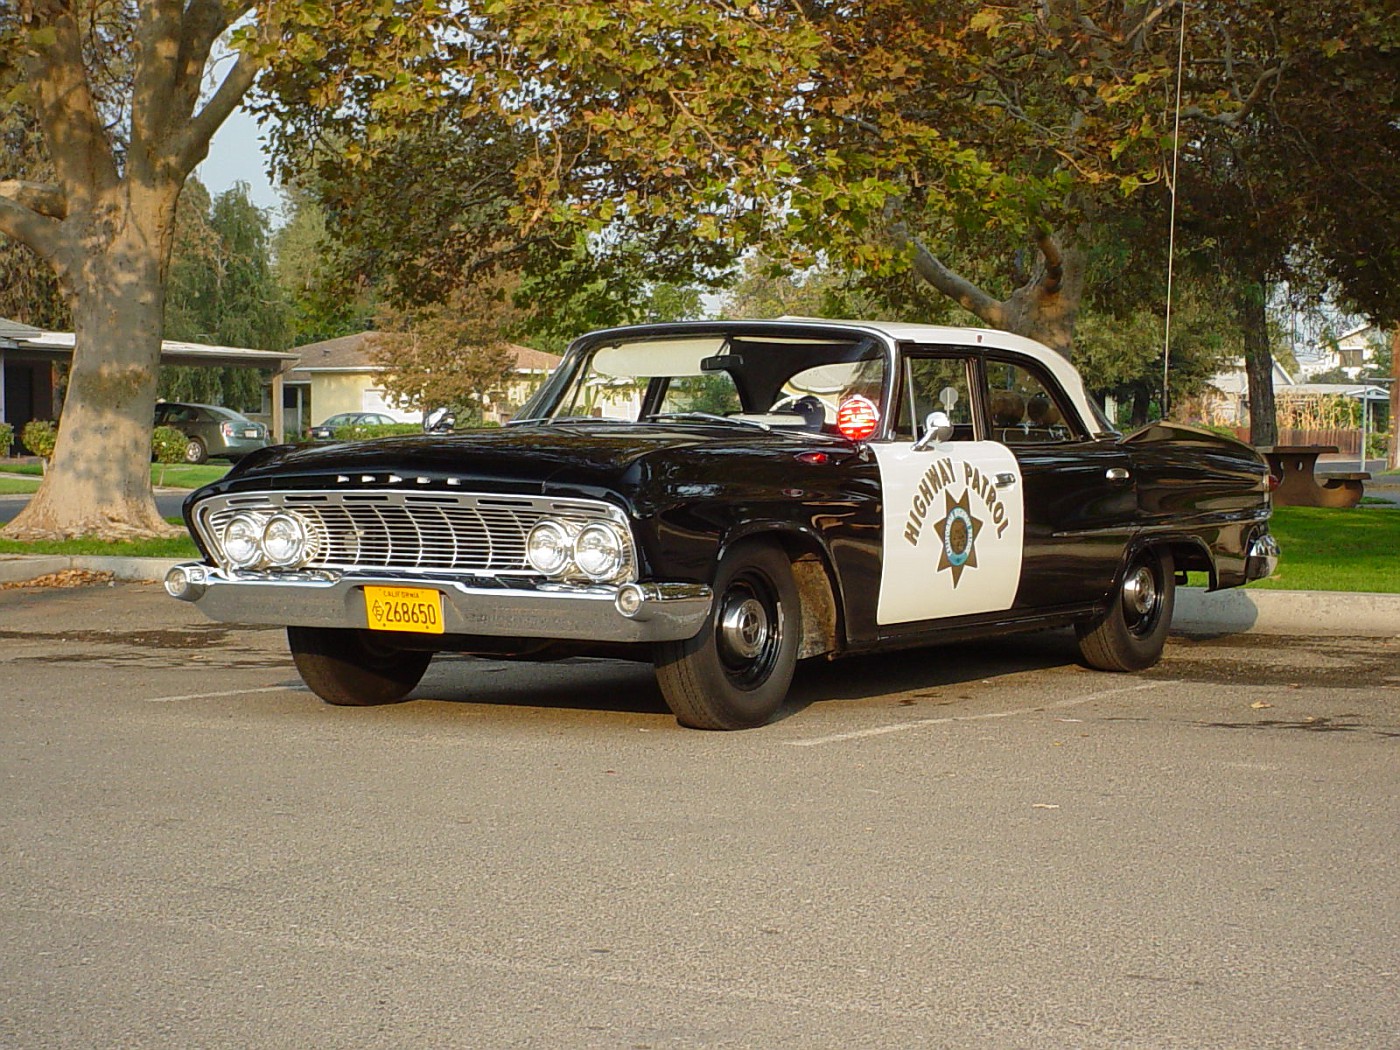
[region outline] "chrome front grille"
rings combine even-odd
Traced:
[[[269,515],[282,511],[296,513],[306,524],[313,546],[308,567],[333,569],[372,568],[470,573],[479,575],[534,574],[526,562],[525,543],[530,530],[543,516],[583,524],[601,519],[626,524],[620,510],[601,502],[457,493],[360,490],[352,492],[319,491],[234,494],[209,498],[195,509],[195,525],[214,551],[221,552],[223,527],[238,513]]]

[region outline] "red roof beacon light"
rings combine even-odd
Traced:
[[[862,441],[870,437],[877,429],[880,417],[878,407],[869,399],[861,395],[854,395],[842,402],[837,412],[837,428],[847,438],[853,441]]]

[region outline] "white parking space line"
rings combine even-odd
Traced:
[[[156,703],[165,703],[216,698],[274,692],[310,692],[305,687],[289,686],[275,686],[255,688],[230,690],[226,691],[147,698],[145,702]]]
[[[1051,704],[974,715],[952,716],[922,719],[812,738],[786,741],[789,746],[811,747],[907,731],[935,725],[1001,719],[1018,716],[1067,709],[1114,696],[1162,688],[1163,682],[1153,681],[1103,691]]]

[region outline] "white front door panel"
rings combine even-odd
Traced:
[[[1010,609],[1018,590],[1023,550],[1024,514],[1020,468],[1010,450],[999,442],[948,442],[918,452],[907,442],[872,444],[879,467],[883,494],[883,562],[876,620],[885,625]]]

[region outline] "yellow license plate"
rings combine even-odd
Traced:
[[[368,627],[373,630],[401,631],[434,634],[444,634],[441,592],[430,588],[368,586],[364,587]]]

